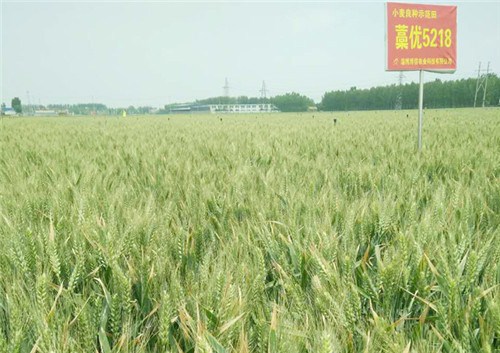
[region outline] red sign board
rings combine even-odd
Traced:
[[[419,70],[444,71],[450,72],[456,70],[457,60],[456,50],[457,46],[456,39],[457,29],[456,22],[457,6],[446,6],[400,3],[387,3],[387,31],[386,35],[387,45],[387,71]]]

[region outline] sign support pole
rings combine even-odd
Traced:
[[[419,112],[418,133],[418,151],[421,152],[422,148],[422,138],[423,118],[423,70],[419,70],[419,78],[420,82],[419,89]]]

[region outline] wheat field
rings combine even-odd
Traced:
[[[499,352],[500,337],[500,109],[426,110],[422,153],[416,151],[417,111],[405,111],[248,115],[227,115],[24,118],[2,118],[0,127],[0,352],[242,352]]]

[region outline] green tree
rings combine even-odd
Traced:
[[[271,103],[275,105],[280,111],[285,112],[302,112],[307,111],[308,107],[315,105],[313,100],[309,98],[298,93],[293,92],[291,93],[287,93],[284,95],[280,95],[276,96],[271,99]]]
[[[18,114],[22,113],[22,109],[21,100],[17,97],[16,97],[12,99],[11,104],[12,107],[17,114]]]
[[[342,90],[326,92],[320,104],[321,110],[330,111],[367,110],[394,109],[397,96],[401,94],[403,109],[416,109],[418,106],[418,94],[419,84],[411,82],[400,86],[396,85],[373,87],[369,89],[359,89],[352,87],[348,90],[342,91]],[[471,107],[474,105],[474,98],[477,79],[473,78],[448,81],[441,81],[439,78],[434,81],[425,83],[424,94],[424,105],[428,108],[448,108]],[[497,105],[500,99],[500,78],[494,74],[489,74],[488,79],[488,88],[485,100],[485,106],[491,106]],[[482,104],[482,90],[480,94],[479,106]]]

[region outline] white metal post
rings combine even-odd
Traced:
[[[421,151],[422,149],[422,138],[423,118],[423,70],[420,70],[419,73],[420,84],[419,89],[419,113],[418,134],[418,150]]]

